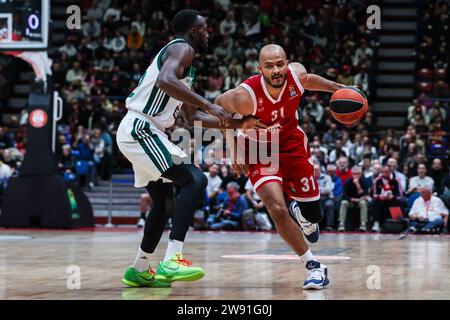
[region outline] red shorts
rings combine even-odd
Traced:
[[[314,172],[313,164],[311,160],[293,153],[280,154],[279,163],[259,164],[249,165],[249,178],[256,192],[263,186],[271,182],[279,183],[282,187],[285,194],[298,201],[309,202],[319,200],[320,196],[318,185]]]

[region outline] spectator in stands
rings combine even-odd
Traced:
[[[102,137],[102,132],[99,128],[95,128],[92,132],[92,135],[90,140],[94,149],[93,155],[93,159],[96,169],[100,169],[101,165],[102,164],[105,152],[105,142]],[[97,174],[94,174],[94,183],[96,183],[97,179]]]
[[[349,165],[348,158],[344,156],[341,156],[336,163],[338,168],[336,172],[336,175],[341,179],[342,185],[345,185],[345,183],[348,179],[352,178],[352,171],[353,170],[349,169]]]
[[[321,166],[317,162],[314,166],[314,173],[318,183],[320,194],[320,199],[322,207],[325,212],[326,219],[327,223],[327,227],[332,228],[334,224],[334,211],[333,190],[333,185],[331,177],[325,173],[321,172]]]
[[[322,140],[322,142],[330,148],[334,148],[335,143],[336,139],[341,138],[341,134],[339,130],[338,131],[337,126],[335,123],[331,123],[331,124],[328,131],[324,133]]]
[[[87,19],[92,18],[96,20],[98,20],[102,19],[104,13],[103,9],[99,6],[99,1],[97,0],[93,0],[91,7],[88,9],[87,14]]]
[[[259,65],[257,60],[256,55],[250,55],[249,59],[245,62],[244,77],[245,78],[255,75],[258,73],[258,68],[257,70],[258,65]]]
[[[414,99],[412,105],[408,107],[407,123],[411,124],[415,124],[416,115],[421,115],[423,119],[427,119],[427,115],[426,108],[423,104],[422,105],[418,99]]]
[[[329,156],[329,160],[331,163],[335,163],[338,158],[344,157],[348,159],[349,151],[344,147],[341,139],[337,139],[335,143],[335,148],[330,152]]]
[[[425,144],[423,140],[418,136],[416,131],[414,125],[409,125],[405,134],[401,137],[399,141],[400,147],[404,149],[410,143],[414,143],[419,151],[423,151],[425,147]]]
[[[360,218],[360,226],[358,230],[363,232],[367,231],[368,211],[369,190],[369,186],[366,181],[363,177],[361,167],[355,165],[351,170],[352,178],[348,179],[344,185],[343,199],[340,206],[339,223],[338,231],[345,231],[345,223],[347,215],[348,210],[350,207],[354,207],[359,208]]]
[[[410,167],[410,173],[414,175],[419,174],[418,169],[419,165],[423,164],[425,167],[426,169],[426,165],[427,161],[425,154],[422,152],[417,152],[414,156],[414,160]]]
[[[119,1],[115,0],[112,7],[108,8],[104,14],[103,19],[105,21],[107,21],[109,16],[111,16],[114,22],[118,22],[121,18],[122,11],[119,4]]]
[[[373,49],[368,46],[368,43],[366,39],[362,38],[360,41],[360,47],[356,49],[353,61],[353,64],[356,68],[360,62],[361,57],[364,55],[368,58],[366,59],[371,59],[373,55]]]
[[[122,35],[120,31],[121,30],[116,30],[115,33],[114,37],[113,37],[108,45],[112,51],[116,53],[116,55],[122,51],[126,48],[127,43],[125,39]]]
[[[223,90],[226,91],[232,89],[236,87],[244,80],[242,76],[242,71],[239,71],[239,69],[233,68],[230,67],[228,75],[225,77],[224,86]]]
[[[135,20],[133,21],[132,21],[131,25],[132,29],[134,26],[142,37],[146,36],[145,35],[146,25],[145,21],[143,21],[143,17],[142,14],[136,14]]]
[[[139,32],[137,28],[138,27],[133,26],[128,34],[127,39],[127,48],[131,50],[137,50],[141,48],[143,44],[143,37]]]
[[[388,159],[387,164],[388,165],[392,173],[399,183],[399,185],[401,189],[400,191],[402,194],[406,192],[407,180],[406,176],[402,173],[398,171],[398,160],[392,157]]]
[[[375,180],[373,199],[374,197],[373,211],[373,218],[374,224],[372,228],[372,232],[378,232],[384,228],[384,223],[386,219],[390,216],[389,208],[394,207],[400,207],[400,202],[401,196],[399,184],[396,179],[393,178],[392,173],[388,165],[383,165],[381,170],[381,174],[380,178]]]
[[[209,224],[211,229],[216,230],[222,229],[229,230],[237,230],[241,229],[242,225],[241,219],[244,211],[248,209],[248,205],[246,200],[244,196],[239,193],[239,185],[235,182],[228,183],[226,188],[227,194],[223,202],[221,207],[217,213],[209,216],[207,220]]]
[[[410,223],[410,230],[413,232],[419,231],[428,233],[430,232],[434,233],[442,231],[442,228],[447,227],[449,211],[442,200],[432,194],[433,185],[426,185],[420,188],[420,196],[415,200],[409,213]]]
[[[66,80],[66,82],[74,84],[74,82],[79,81],[84,81],[84,80],[86,76],[85,72],[81,69],[80,65],[78,62],[74,62],[72,68],[67,73],[65,78]]]
[[[231,11],[227,13],[226,17],[220,24],[220,34],[223,35],[229,35],[229,36],[233,35],[236,31],[236,23],[234,19],[234,12]]]
[[[322,120],[324,113],[324,109],[322,105],[318,100],[316,94],[312,94],[310,101],[303,110],[303,117],[308,116],[310,117],[314,124],[318,124],[322,122]]]
[[[442,160],[439,158],[435,158],[432,162],[431,170],[431,174],[430,175],[434,182],[434,188],[438,195],[442,195],[444,191],[444,186],[445,172],[443,166]]]
[[[441,122],[443,119],[447,119],[447,114],[445,108],[441,107],[440,103],[439,101],[435,101],[432,108],[428,110],[428,123],[433,123],[439,122],[437,121],[435,121],[439,118],[441,121],[438,121]]]
[[[92,38],[96,38],[100,36],[101,32],[101,28],[99,23],[97,22],[95,18],[91,16],[90,18],[88,15],[88,21],[83,24],[82,29],[83,35],[86,37]]]
[[[66,40],[65,44],[58,49],[59,52],[62,53],[66,54],[69,58],[74,58],[77,53],[77,49],[73,43],[72,41]]]
[[[409,188],[407,192],[408,195],[411,195],[412,193],[419,192],[419,189],[428,185],[430,185],[434,187],[434,181],[431,177],[427,176],[426,177],[427,170],[426,166],[424,163],[420,163],[417,168],[418,176],[415,176],[410,179],[409,184]]]
[[[1,152],[3,150],[0,150],[0,155],[3,155],[3,163],[10,167],[13,175],[16,173],[18,167],[17,162],[13,157],[12,154],[11,149],[6,149]]]
[[[219,166],[216,164],[214,164],[209,167],[209,172],[205,173],[206,176],[208,180],[208,183],[206,189],[208,200],[209,205],[211,206],[215,205],[215,201],[218,194],[219,194],[222,181],[218,174],[219,172]]]
[[[249,207],[253,208],[256,212],[267,212],[266,208],[265,208],[264,204],[258,195],[255,191],[251,182],[249,178],[245,186],[246,193],[245,194]]]
[[[343,187],[341,179],[336,175],[336,169],[337,171],[336,165],[332,164],[328,164],[327,167],[327,172],[331,179],[333,184],[332,199],[335,205],[334,208],[333,216],[333,220],[330,219],[332,218],[328,216],[326,217],[327,225],[327,231],[332,231],[334,230],[335,222],[335,214],[340,206],[343,194]]]
[[[84,133],[80,139],[76,143],[76,147],[79,153],[77,160],[82,160],[86,164],[88,169],[86,175],[87,179],[87,183],[90,189],[94,186],[95,174],[95,167],[93,155],[95,150],[93,145],[90,139],[89,133]]]
[[[63,174],[66,180],[72,181],[75,177],[74,176],[75,172],[74,159],[73,159],[71,146],[68,144],[66,144],[62,146],[62,153],[59,155],[58,160],[58,168],[61,174]]]
[[[366,64],[362,64],[360,68],[360,69],[359,73],[356,74],[354,78],[354,84],[363,90],[366,94],[367,95],[369,95],[370,92],[369,87],[369,76],[367,72],[367,68]]]
[[[354,81],[353,77],[350,72],[350,66],[346,64],[342,66],[342,72],[337,78],[337,82],[348,86],[353,85]]]

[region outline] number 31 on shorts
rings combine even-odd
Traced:
[[[309,180],[307,177],[303,177],[300,181],[302,184],[302,188],[300,189],[304,192],[309,192],[312,185],[312,190],[315,191],[316,189],[315,181],[313,176],[310,176]]]

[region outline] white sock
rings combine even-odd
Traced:
[[[317,261],[315,257],[312,253],[310,249],[308,249],[308,251],[302,255],[300,256],[299,256],[304,265],[306,266],[307,262],[312,260]]]
[[[181,253],[182,251],[183,243],[185,242],[170,239],[168,243],[168,245],[165,256],[163,262],[170,260],[175,253]]]
[[[138,250],[138,253],[134,262],[132,266],[135,269],[139,272],[141,272],[149,270],[150,264],[150,260],[151,254],[149,253],[144,252],[140,247]]]

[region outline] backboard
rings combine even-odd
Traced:
[[[0,51],[18,51],[41,50],[47,50],[49,43],[50,0],[0,0]]]

